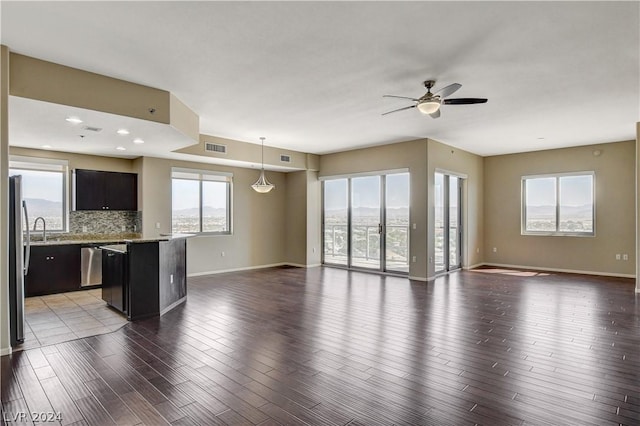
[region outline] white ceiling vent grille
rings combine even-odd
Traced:
[[[103,129],[101,128],[90,126],[84,126],[83,129],[84,130],[95,132],[99,132]]]
[[[222,154],[226,154],[227,152],[227,147],[228,146],[219,144],[205,142],[205,151],[209,152],[213,152]]]
[[[280,161],[282,162],[289,163],[291,162],[291,158],[290,156],[285,154],[281,154],[280,157]]]

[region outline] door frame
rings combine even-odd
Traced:
[[[435,269],[435,262],[434,265],[434,274],[439,275],[462,269],[463,263],[463,246],[464,242],[463,221],[464,214],[463,213],[464,204],[463,195],[464,194],[463,187],[468,175],[466,175],[441,169],[436,169],[434,173],[434,198],[435,196],[435,175],[440,174],[444,176],[443,185],[443,229],[444,233],[443,240],[443,269]],[[458,262],[454,265],[450,265],[450,180],[451,176],[457,178],[458,184],[457,192],[458,200],[457,213],[458,217],[457,224],[458,222],[457,234],[458,238],[457,251],[457,256]],[[435,239],[436,230],[434,219],[433,226],[433,235]],[[434,201],[434,214],[435,212],[435,199]],[[435,241],[434,239],[434,252],[435,250]]]

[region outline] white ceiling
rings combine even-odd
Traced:
[[[259,144],[259,136],[267,136],[267,145],[318,154],[427,137],[482,155],[488,155],[635,139],[635,123],[640,120],[640,2],[75,2],[1,2],[1,41],[14,52],[170,91],[199,115],[202,133]],[[488,97],[487,105],[443,106],[441,119],[430,119],[414,109],[384,116],[380,113],[408,105],[400,100],[381,97],[386,94],[420,97],[424,92],[422,81],[429,78],[437,79],[436,90],[456,81],[463,86],[453,97]],[[11,122],[30,120],[28,108],[10,110]],[[16,126],[39,127],[33,120]],[[49,131],[44,123],[39,133]],[[11,134],[11,143],[21,143]]]

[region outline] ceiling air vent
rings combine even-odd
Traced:
[[[222,154],[226,154],[227,152],[227,147],[228,146],[219,144],[211,143],[205,143],[205,151],[209,152],[213,152]]]
[[[289,155],[281,154],[280,156],[280,160],[281,162],[290,163],[291,161],[291,157]]]
[[[99,132],[103,129],[101,128],[89,126],[84,126],[83,129],[84,130],[95,132]]]

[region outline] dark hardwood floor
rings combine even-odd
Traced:
[[[633,280],[562,274],[522,273],[489,269],[455,273],[428,283],[328,268],[277,268],[188,279],[188,303],[160,318],[131,323],[115,332],[2,356],[1,394],[4,424],[24,413],[61,413],[61,424],[237,425],[241,424],[388,425],[640,425],[640,295],[635,295]]]

